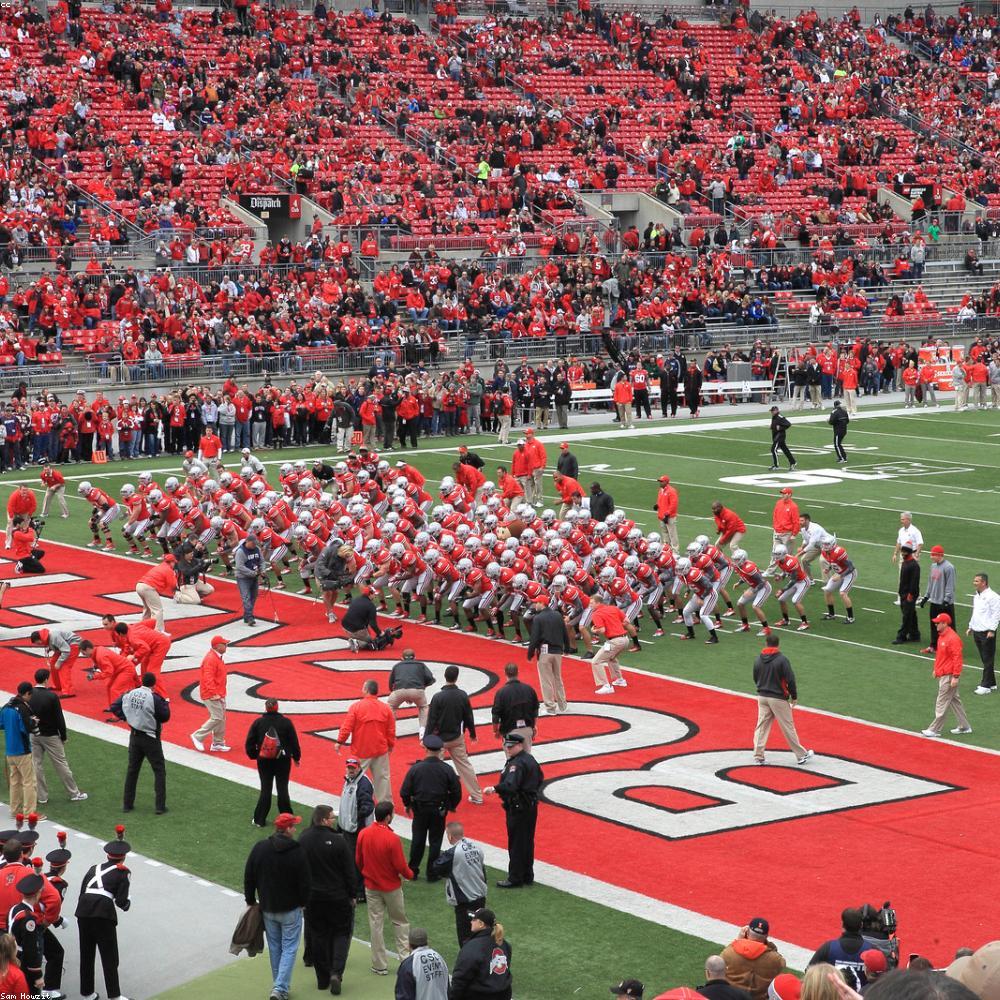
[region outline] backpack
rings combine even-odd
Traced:
[[[281,755],[282,751],[280,740],[274,728],[268,728],[261,742],[258,754],[258,759],[263,759],[267,760],[276,759]]]

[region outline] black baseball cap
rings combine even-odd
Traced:
[[[617,996],[623,996],[637,1000],[641,1000],[644,992],[644,985],[639,981],[634,979],[622,980],[618,985],[610,987],[610,994]]]
[[[769,923],[767,919],[760,917],[753,917],[748,924],[748,929],[754,933],[766,936],[769,932]]]

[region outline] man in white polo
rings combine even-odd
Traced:
[[[821,554],[820,544],[822,540],[829,533],[818,523],[813,521],[809,513],[804,513],[799,516],[801,545],[796,553],[802,567],[812,579],[811,565]]]
[[[994,665],[996,648],[996,635],[1000,622],[1000,596],[990,588],[988,575],[981,573],[974,577],[975,593],[973,597],[973,608],[967,632],[974,640],[983,665],[983,676],[974,693],[978,695],[987,695],[997,690]]]
[[[912,549],[914,559],[919,560],[924,543],[922,535],[918,528],[912,523],[912,512],[905,511],[900,514],[900,525],[894,550],[891,558],[894,564],[899,564],[901,549],[904,545]],[[894,603],[899,606],[901,600],[897,597]]]

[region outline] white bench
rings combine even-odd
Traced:
[[[762,380],[760,381],[741,381],[703,382],[701,393],[704,398],[717,395],[745,397],[753,399],[755,393],[770,399],[774,389],[774,380]],[[612,388],[574,390],[571,399],[571,405],[599,402],[610,402],[612,398]],[[649,388],[649,397],[651,401],[660,399],[660,389],[658,384],[651,384]],[[683,386],[678,386],[678,393],[683,396]]]

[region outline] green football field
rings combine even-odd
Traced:
[[[845,475],[833,461],[828,425],[793,413],[789,442],[798,459],[798,477],[770,473],[769,438],[764,414],[641,425],[631,434],[607,424],[573,428],[565,434],[579,460],[584,487],[598,478],[619,505],[647,531],[658,527],[653,509],[659,476],[667,472],[680,493],[682,546],[702,532],[715,538],[710,506],[716,498],[737,511],[749,525],[744,547],[759,565],[769,562],[772,510],[780,485],[793,484],[796,501],[844,545],[860,571],[853,595],[858,622],[845,626],[839,601],[837,621],[822,621],[823,603],[817,586],[805,598],[813,629],[803,634],[786,628],[781,645],[796,670],[802,704],[915,732],[931,722],[935,691],[930,662],[917,645],[891,646],[900,618],[894,603],[897,570],[890,561],[902,509],[911,511],[927,547],[941,544],[958,571],[958,628],[967,626],[975,572],[993,573],[998,581],[996,477],[1000,445],[1000,414],[947,410],[887,415],[873,412],[852,422],[847,441],[850,461]],[[517,997],[531,1000],[561,996],[602,997],[613,978],[634,975],[656,989],[701,983],[703,958],[724,942],[706,942],[542,886],[503,900],[503,919],[513,941]],[[132,822],[147,854],[239,890],[243,860],[255,837],[245,822],[253,793],[214,777],[173,766],[171,815],[157,820],[138,817]],[[676,625],[658,640],[645,623],[643,652],[626,657],[627,665],[741,692],[752,691],[751,668],[761,640],[734,632],[729,618],[718,646],[678,642]],[[87,736],[74,737],[74,763],[81,785],[92,792],[91,801],[72,808],[50,802],[51,817],[98,835],[107,825],[103,817],[117,802],[118,786],[101,788],[99,774],[123,771],[123,751]],[[460,441],[481,452],[490,476],[511,451],[486,438],[437,439],[405,457],[423,469],[431,485],[449,472]],[[962,691],[974,731],[962,741],[1000,750],[996,698],[972,695],[980,674],[975,648],[967,639]],[[430,930],[449,962],[455,957],[450,912],[438,887],[421,883],[407,888],[408,907]],[[72,495],[78,480],[89,477],[113,493],[142,468],[177,468],[174,459],[63,469]],[[45,537],[82,546],[88,539],[85,504],[73,497],[70,519],[49,518]],[[214,803],[214,827],[192,832],[184,805],[210,797]],[[316,456],[317,449],[261,455],[267,463]],[[392,994],[366,977],[353,995],[378,997]],[[559,431],[545,433],[552,465],[558,452]],[[4,475],[5,482],[35,479],[33,469]],[[209,995],[205,983],[169,996]],[[924,610],[919,619],[925,640],[930,627]],[[767,609],[771,622],[778,616],[773,601]]]

